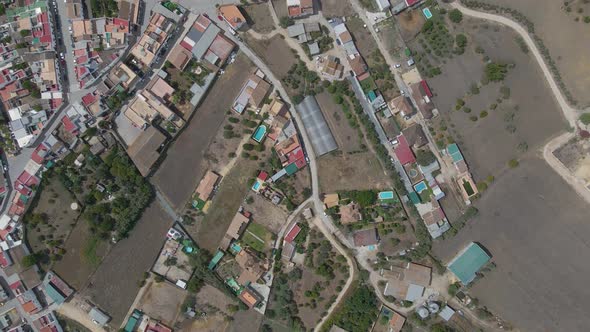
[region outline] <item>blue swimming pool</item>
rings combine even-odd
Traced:
[[[393,199],[394,197],[394,192],[392,191],[385,191],[383,192],[379,192],[378,194],[378,198],[381,200]]]
[[[417,193],[420,194],[420,193],[428,188],[425,182],[423,181],[422,181],[415,185],[414,184],[414,188]]]
[[[426,19],[428,19],[432,18],[433,15],[432,14],[429,8],[424,8],[422,11]]]
[[[258,191],[259,187],[260,189],[261,183],[258,181],[257,181],[253,184],[252,188],[254,191]]]
[[[260,125],[256,130],[253,135],[252,138],[256,141],[260,143],[263,139],[265,136],[267,131],[267,127],[264,125]]]

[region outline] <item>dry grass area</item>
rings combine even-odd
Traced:
[[[143,277],[144,272],[148,271],[152,265],[161,248],[163,239],[173,221],[162,209],[157,201],[154,201],[144,212],[129,237],[118,242],[105,258],[90,280],[90,285],[84,290],[82,294],[89,297],[109,314],[112,318],[112,324],[116,326],[121,324],[139,289],[138,283]]]
[[[47,243],[53,241],[61,241],[65,242],[68,236],[77,222],[81,210],[71,210],[70,204],[77,201],[58,179],[57,177],[53,177],[44,187],[29,216],[27,227],[27,239],[32,251],[37,252],[54,247]],[[36,218],[31,219],[31,215],[36,215]],[[33,222],[39,220],[39,223]]]
[[[466,33],[470,41],[464,54],[447,60],[442,69],[442,74],[428,80],[430,86],[435,94],[434,101],[442,115],[437,121],[444,119],[444,124],[432,126],[435,131],[431,131],[436,140],[447,141],[449,132],[459,145],[477,180],[483,180],[489,175],[497,175],[507,167],[507,162],[513,158],[520,158],[527,153],[533,153],[552,136],[565,129],[565,123],[542,76],[535,61],[528,55],[522,52],[514,40],[515,36],[510,29],[498,27],[477,30],[469,23],[465,23],[462,31]],[[480,81],[484,74],[484,56],[488,56],[493,61],[504,63],[514,63],[515,67],[509,70],[502,83],[491,83],[482,86]],[[456,111],[455,106],[458,98],[462,98],[471,112],[466,114],[464,110]],[[503,98],[500,88],[503,84],[511,90],[508,98]],[[474,83],[480,85],[477,93],[471,92],[471,87]],[[484,50],[484,54],[477,54],[474,50],[477,45]],[[482,117],[482,111],[488,114]]]
[[[259,3],[257,4],[251,4],[242,7],[245,12],[248,23],[251,29],[259,33],[268,33],[276,29],[274,22],[269,9],[269,5],[266,3]]]
[[[297,60],[294,52],[282,38],[278,35],[266,40],[259,40],[244,34],[244,40],[257,55],[260,56],[277,78],[285,77],[292,66],[297,63]]]
[[[200,247],[214,253],[239,207],[243,204],[243,200],[250,189],[248,185],[248,180],[256,177],[257,162],[243,159],[239,161],[239,167],[234,167],[222,180],[217,193],[214,197],[208,212],[202,219],[197,221],[196,226],[187,229]]]
[[[320,184],[320,191],[327,193],[343,190],[384,189],[388,189],[392,188],[392,184],[389,178],[384,172],[377,158],[370,152],[365,152],[348,155],[336,152],[323,156],[318,161],[318,165]]]
[[[328,18],[333,17],[351,16],[356,14],[349,0],[320,0],[319,3],[324,16]]]
[[[590,16],[590,5],[580,1],[569,1],[572,11],[568,13],[565,9],[564,1],[546,0],[522,0],[518,1],[502,0],[482,0],[486,2],[517,10],[526,16],[535,26],[535,32],[543,41],[550,52],[559,69],[565,84],[582,107],[590,105],[590,96],[587,92],[590,88],[590,59],[588,55],[590,51],[590,43],[580,41],[590,40],[590,24],[584,22],[584,17]],[[578,8],[582,8],[582,13],[578,13]],[[575,21],[576,16],[579,20]]]
[[[315,96],[340,150],[346,153],[360,150],[364,140],[361,135],[359,130],[351,127],[345,113],[341,110],[341,106],[333,102],[332,96],[327,92],[324,92]]]
[[[98,264],[108,252],[111,244],[107,241],[95,240],[94,234],[92,234],[86,222],[80,221],[73,229],[65,243],[66,253],[59,262],[54,263],[52,269],[66,281],[70,285],[77,290],[81,290],[85,288],[90,277],[98,267]],[[89,246],[89,243],[94,243],[94,246]]]
[[[149,316],[162,322],[168,326],[173,326],[181,314],[181,307],[184,300],[187,295],[187,291],[180,288],[168,282],[151,282],[146,289],[138,303],[139,303],[138,309],[142,311]]]
[[[253,198],[253,203],[245,206],[246,211],[252,212],[252,219],[257,223],[262,225],[272,232],[276,234],[278,233],[281,227],[286,221],[288,213],[283,205],[278,206],[267,200],[260,195],[256,195],[255,193],[251,193],[247,196]]]
[[[166,152],[166,157],[152,179],[154,183],[175,209],[180,210],[187,202],[207,169],[207,160],[213,160],[208,149],[211,142],[220,142],[218,134],[223,131],[223,125],[233,101],[245,82],[253,66],[251,62],[241,53],[237,58],[235,63],[229,66],[224,75],[218,78],[211,88],[202,104],[197,109],[192,119],[179,135],[171,146]],[[215,144],[213,149],[220,149]],[[220,157],[214,154],[213,157],[219,159]],[[227,151],[223,148],[222,153]]]

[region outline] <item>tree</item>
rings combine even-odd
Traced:
[[[292,18],[285,16],[284,16],[279,19],[279,24],[282,28],[286,28],[294,24],[294,20]]]
[[[458,47],[463,48],[467,45],[467,37],[463,34],[458,34],[455,38],[456,43]]]
[[[19,32],[21,36],[22,38],[23,36],[23,38],[31,35],[31,30],[23,29],[24,30],[20,30]]]
[[[24,256],[21,261],[21,265],[25,268],[28,268],[36,264],[38,260],[38,258],[36,254],[29,254],[31,255]]]
[[[582,114],[579,119],[584,125],[589,125],[590,123],[590,113],[584,113],[586,114]]]
[[[431,164],[436,161],[436,158],[434,154],[428,149],[426,150],[418,150],[416,157],[416,159],[419,165],[423,166],[427,166]]]
[[[459,23],[462,21],[463,15],[461,11],[457,9],[454,9],[449,12],[449,17],[451,21],[455,23]]]
[[[485,70],[485,74],[486,78],[490,81],[495,81],[495,82],[504,80],[506,74],[508,70],[506,64],[495,63],[493,62],[488,64],[487,63]]]
[[[453,283],[449,285],[448,290],[449,295],[453,297],[456,295],[460,288],[460,285],[457,283]]]

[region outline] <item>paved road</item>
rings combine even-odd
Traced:
[[[63,1],[57,0],[57,4],[59,24],[61,35],[62,40],[65,47],[64,57],[65,57],[68,80],[70,84],[69,89],[72,92],[80,90],[79,84],[77,78],[74,67],[75,65],[73,61],[73,51],[71,34],[68,29],[70,26],[70,21],[67,14],[67,4]]]

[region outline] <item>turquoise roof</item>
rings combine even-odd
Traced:
[[[285,167],[285,172],[286,170],[287,175],[291,175],[297,172],[298,169],[296,164],[295,163],[291,163]]]
[[[218,250],[210,262],[208,266],[209,271],[210,270],[213,270],[215,267],[223,257],[225,253],[219,250]]]
[[[419,197],[417,193],[413,191],[409,193],[408,196],[410,200],[413,204],[417,204],[421,202]]]
[[[465,286],[475,279],[477,273],[491,258],[477,243],[472,242],[449,263],[448,268],[459,280]]]
[[[66,298],[50,283],[47,283],[45,288],[47,294],[55,303],[60,304],[64,303]]]
[[[454,143],[447,146],[447,151],[452,158],[455,163],[460,161],[464,160],[464,159],[461,153],[457,144],[455,143]]]

